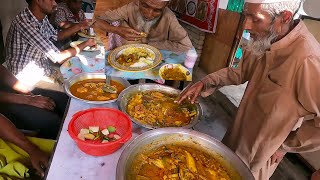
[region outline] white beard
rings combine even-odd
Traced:
[[[262,57],[267,50],[271,48],[271,45],[278,36],[278,35],[271,27],[269,35],[265,36],[267,37],[259,38],[256,40],[251,39],[248,44],[246,48],[248,50],[254,55],[259,56],[257,57]]]
[[[145,20],[141,14],[142,13],[139,13],[137,19],[138,25],[138,29],[141,31],[147,33],[145,34],[149,34],[151,28],[157,23],[160,18],[161,17],[158,17],[152,20],[148,21]]]

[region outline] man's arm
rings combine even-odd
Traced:
[[[304,121],[299,129],[291,133],[283,144],[283,148],[289,152],[299,152],[297,153],[312,151],[320,150],[320,95],[319,91],[320,85],[319,79],[320,75],[320,57],[309,57],[299,69],[295,77],[296,81],[296,85],[298,100],[305,110],[311,114],[315,114],[313,119]]]
[[[253,64],[254,59],[249,58],[251,57],[250,53],[246,52],[245,52],[237,68],[234,68],[230,67],[222,69],[216,72],[210,74],[204,77],[201,81],[204,85],[203,91],[201,95],[205,97],[210,95],[215,92],[216,89],[224,86],[231,85],[238,85],[242,84],[247,81],[249,77],[247,77],[250,72],[254,68],[252,64]]]
[[[29,88],[27,87],[21,82],[8,70],[2,65],[0,65],[0,75],[2,83],[7,86],[20,93],[25,94],[30,94]]]
[[[94,26],[100,29],[101,29],[106,32],[110,32],[116,34],[117,34],[123,38],[129,41],[135,41],[140,40],[144,37],[139,32],[134,29],[129,27],[121,26],[116,27],[111,25],[107,22],[103,20],[99,19],[98,18]]]
[[[64,26],[64,29],[58,32],[57,40],[59,41],[64,40],[71,37],[73,35],[81,30],[86,29],[89,27],[87,21],[82,21],[84,22],[76,23],[77,24],[67,22],[63,22],[59,25]]]
[[[96,27],[103,30],[104,31],[113,33],[117,34],[118,33],[117,30],[118,27],[117,27],[110,25],[110,23],[106,21],[101,19],[97,19],[95,24],[93,25]]]
[[[314,120],[308,120],[304,122],[303,123],[299,129],[295,131],[290,133],[290,134],[285,141],[282,146],[283,149],[288,152],[296,153],[311,152],[320,150],[320,127],[316,127]]]
[[[114,10],[107,10],[103,15],[96,17],[96,21],[95,26],[107,32],[115,33],[119,33],[117,31],[117,27],[115,27],[109,24],[115,21],[123,21],[127,22],[129,21],[128,17],[128,13],[131,8],[132,8],[132,4],[130,3],[126,5],[121,7]]]
[[[253,68],[254,70],[254,59],[250,59],[250,54],[245,52],[244,55],[237,68],[225,68],[213,73],[206,76],[202,79],[188,88],[180,94],[176,101],[180,104],[181,103],[188,98],[193,104],[196,100],[196,99],[200,94],[204,97],[208,96],[214,93],[217,88],[228,85],[238,85],[243,83],[249,80],[249,75]]]
[[[62,64],[71,57],[72,57],[80,53],[84,48],[89,46],[90,47],[95,46],[96,44],[95,40],[94,39],[90,39],[88,40],[84,42],[83,42],[75,47],[72,47],[59,53],[57,57],[57,62],[60,64]]]
[[[132,28],[123,26],[115,27],[109,24],[115,21],[121,21],[128,22],[129,20],[128,13],[133,10],[135,1],[133,2],[128,4],[117,9],[111,11],[111,10],[106,11],[104,15],[100,16],[97,17],[94,26],[106,32],[117,34],[123,38],[129,41],[135,41],[140,40],[144,37],[139,32]]]
[[[3,92],[0,91],[0,103],[9,104],[19,104],[28,105],[44,109],[51,111],[53,111],[55,107],[56,106],[54,101],[48,97],[46,97],[38,95],[33,95],[17,94],[13,93]]]
[[[1,114],[0,115],[0,138],[1,138],[14,144],[18,146],[27,152],[30,156],[32,164],[37,171],[43,176],[44,174],[44,170],[48,165],[48,160],[49,160],[48,156],[37,147],[30,142],[8,119]]]
[[[131,3],[130,3],[114,10],[108,10],[103,14],[105,15],[98,16],[97,19],[103,20],[109,23],[116,21],[124,21],[128,22],[129,20],[128,14],[130,10],[132,10],[133,7],[135,2]]]
[[[86,47],[89,46],[94,46],[96,42],[92,39],[90,39],[80,44],[75,48],[70,48],[61,52],[59,50],[53,43],[44,37],[38,32],[29,24],[25,23],[21,23],[18,25],[20,25],[19,29],[24,38],[28,40],[29,43],[36,47],[44,53],[49,59],[55,63],[59,63],[61,64],[67,59],[76,55]]]

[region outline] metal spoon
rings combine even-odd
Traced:
[[[108,73],[107,69],[105,73],[106,77],[106,83],[102,88],[103,91],[105,92],[114,94],[117,93],[117,88],[113,86],[110,85],[110,73]]]

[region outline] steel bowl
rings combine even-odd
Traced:
[[[94,104],[102,104],[115,102],[117,99],[118,98],[106,101],[91,101],[82,99],[75,96],[70,92],[70,87],[76,82],[88,79],[106,79],[106,75],[103,73],[80,73],[64,81],[64,89],[65,91],[69,97],[77,99],[87,103]],[[122,78],[116,77],[112,77],[109,79],[116,81],[120,83],[126,88],[130,86],[130,83],[126,80]]]
[[[252,174],[248,168],[235,153],[219,141],[207,135],[194,130],[179,128],[162,128],[146,132],[137,137],[127,146],[125,148],[120,157],[117,165],[116,174],[116,180],[131,180],[129,178],[132,168],[132,166],[136,158],[143,153],[147,153],[156,148],[169,144],[174,144],[186,146],[194,148],[206,153],[219,157],[220,161],[226,166],[228,170],[232,172],[235,176],[239,177],[244,180],[255,180]]]
[[[160,127],[158,127],[146,124],[144,124],[136,120],[132,117],[131,117],[127,111],[127,106],[129,101],[133,95],[139,92],[144,91],[153,90],[163,92],[170,94],[174,94],[176,95],[180,93],[181,91],[168,86],[150,83],[146,83],[148,84],[141,84],[133,85],[127,88],[120,93],[118,97],[118,105],[120,110],[125,113],[130,117],[133,122],[140,126],[144,127],[148,129],[155,129]],[[185,126],[180,127],[182,128],[190,128],[194,126],[199,122],[202,115],[202,109],[200,103],[195,103],[196,107],[197,115],[192,119],[190,123]]]

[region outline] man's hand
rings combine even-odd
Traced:
[[[282,160],[286,153],[286,151],[281,148],[280,148],[272,155],[271,160],[271,164],[278,163],[280,163],[281,159]]]
[[[44,109],[51,111],[53,111],[55,107],[56,106],[54,101],[48,97],[46,97],[39,95],[33,95],[29,96],[26,96],[27,99],[25,103],[24,104],[30,105],[36,107]]]
[[[86,46],[93,47],[91,46],[96,46],[96,41],[93,39],[88,39],[86,42],[85,40]]]
[[[131,28],[127,27],[120,27],[122,26],[118,27],[117,28],[116,34],[120,35],[123,38],[129,41],[138,41],[142,39],[143,38],[144,38],[141,34],[141,33]]]
[[[41,176],[42,177],[44,177],[45,170],[47,169],[49,160],[49,156],[36,147],[29,152],[31,162],[33,166]]]
[[[200,81],[196,83],[195,84],[188,88],[179,96],[177,100],[179,104],[183,101],[188,98],[188,100],[190,100],[192,104],[196,101],[196,99],[200,94],[204,86],[204,83]]]
[[[82,30],[90,28],[89,27],[89,22],[86,20],[83,21],[75,25],[78,26],[79,30]]]

